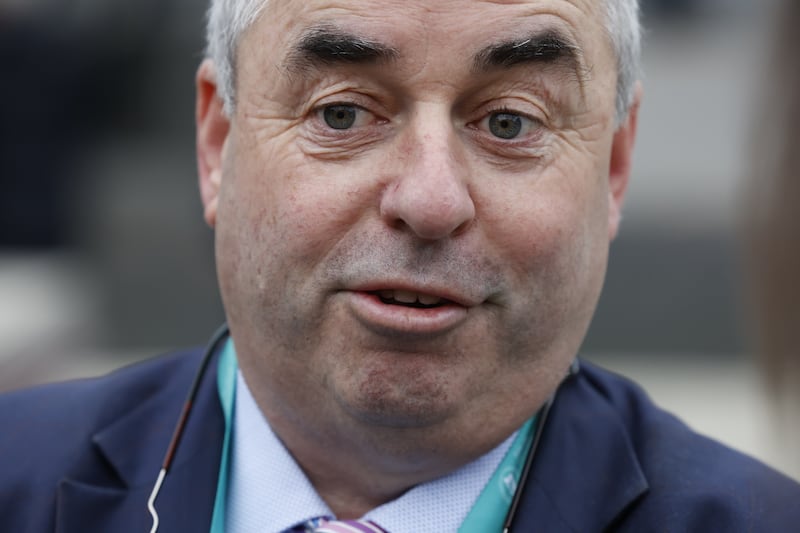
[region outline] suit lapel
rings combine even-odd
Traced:
[[[604,530],[635,500],[647,491],[648,485],[637,458],[625,425],[608,401],[589,385],[585,379],[579,375],[568,378],[560,389],[546,425],[529,480],[524,491],[521,508],[511,531],[583,532]]]
[[[97,463],[80,469],[89,479],[65,479],[58,485],[56,531],[60,533],[85,533],[114,531],[118,533],[150,531],[151,521],[146,505],[158,473],[194,371],[198,365],[192,364],[183,375],[162,378],[166,381],[143,402],[94,435],[92,441],[95,448]],[[160,532],[185,531],[200,532],[209,530],[218,473],[224,424],[216,386],[216,356],[211,362],[204,378],[171,469],[167,475],[155,504],[161,521]]]

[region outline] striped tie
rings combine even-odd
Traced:
[[[313,533],[388,533],[372,521],[350,520],[322,520],[317,528],[313,529]]]

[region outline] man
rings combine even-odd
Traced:
[[[330,530],[415,531],[650,531],[788,531],[800,517],[800,491],[793,481],[699,436],[653,406],[633,384],[575,360],[601,290],[609,243],[616,233],[630,170],[640,92],[637,87],[638,22],[635,0],[425,1],[304,2],[297,0],[213,1],[210,14],[210,57],[198,69],[197,138],[201,193],[207,221],[216,231],[218,273],[231,335],[211,344],[208,370],[201,373],[188,422],[172,445],[169,440],[182,400],[200,363],[198,352],[160,359],[87,383],[62,385],[10,395],[1,402],[3,436],[2,524],[12,531],[308,531],[329,520],[363,520],[360,525],[333,523]],[[161,476],[158,465],[169,446]]]

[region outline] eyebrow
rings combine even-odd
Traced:
[[[384,44],[351,34],[334,26],[320,26],[306,30],[292,48],[287,58],[286,65],[290,71],[301,71],[306,69],[339,64],[368,64],[387,63],[396,60],[399,56],[398,50]]]
[[[473,63],[473,71],[484,72],[501,68],[510,68],[523,64],[550,64],[563,67],[574,73],[581,82],[585,79],[582,53],[579,47],[570,39],[557,30],[551,29],[535,34],[523,39],[500,42],[488,46],[475,55]]]

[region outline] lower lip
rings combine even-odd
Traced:
[[[454,328],[467,318],[467,308],[456,304],[450,304],[432,308],[417,308],[398,305],[386,304],[375,294],[364,292],[348,292],[348,296],[350,308],[357,320],[369,329],[381,334],[392,335],[402,334],[423,335],[432,335],[444,333]]]

